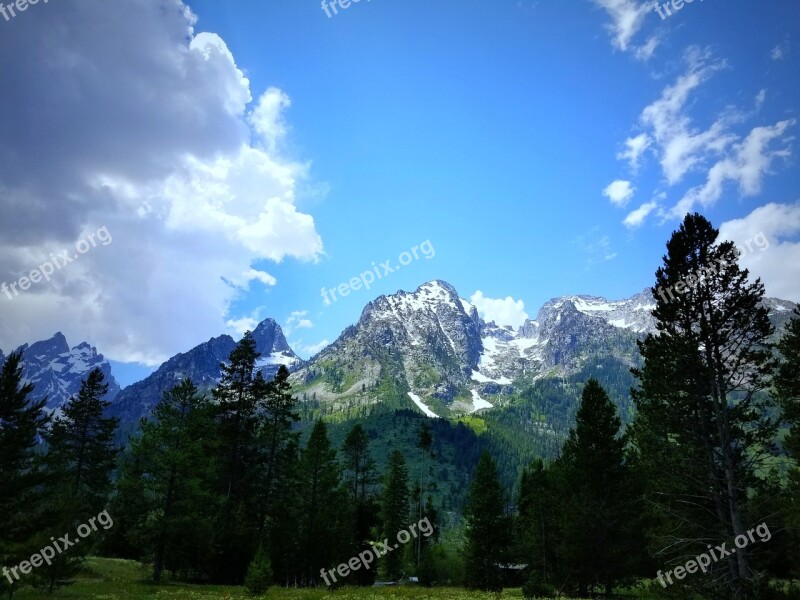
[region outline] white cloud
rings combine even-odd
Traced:
[[[783,204],[771,203],[756,209],[744,218],[725,222],[720,227],[720,240],[732,240],[743,252],[739,259],[740,264],[749,269],[753,277],[761,277],[768,296],[800,302],[800,201],[793,204]]]
[[[632,40],[641,28],[647,15],[653,11],[652,3],[644,2],[638,2],[634,0],[594,0],[594,3],[604,9],[611,18],[611,22],[607,27],[612,35],[612,45],[616,48],[623,51],[634,50],[636,57],[642,60],[647,60],[653,53],[659,42],[658,38],[654,36],[648,39],[640,48],[632,44]]]
[[[788,146],[778,149],[771,149],[772,142],[776,140],[783,141],[785,132],[795,124],[794,119],[780,122],[773,126],[754,128],[745,140],[735,145],[731,154],[713,165],[708,172],[706,182],[689,190],[672,210],[672,215],[679,218],[694,209],[695,205],[699,204],[704,207],[712,206],[721,196],[726,182],[737,183],[742,196],[754,196],[760,193],[763,177],[770,172],[771,165],[777,159],[792,156]]]
[[[635,56],[638,60],[645,61],[649,60],[654,54],[661,41],[660,36],[651,36],[643,45],[639,46],[635,49]]]
[[[748,119],[756,118],[766,98],[766,89],[759,90],[755,96],[755,110],[744,112],[727,107],[719,114],[710,118],[710,124],[704,128],[695,124],[689,114],[694,94],[719,71],[727,68],[726,61],[714,59],[708,50],[691,47],[684,53],[685,71],[663,89],[659,98],[643,109],[639,118],[641,133],[626,140],[625,150],[617,154],[618,159],[627,161],[635,172],[643,152],[649,150],[657,154],[666,185],[673,188],[691,177],[695,179],[691,188],[678,191],[675,195],[680,199],[674,206],[658,211],[665,218],[681,218],[697,206],[711,207],[722,195],[726,181],[736,183],[742,196],[753,196],[760,193],[763,179],[778,159],[791,157],[789,129],[795,125],[795,120],[781,121],[773,125],[761,125],[739,132],[733,131]],[[625,225],[637,226],[655,207],[648,202],[626,217]],[[617,203],[624,202],[625,189],[620,182],[615,190],[607,188],[607,196]],[[706,179],[704,183],[696,183],[697,177]]]
[[[314,344],[304,345],[303,346],[302,341],[297,343],[299,344],[293,347],[297,353],[303,356],[307,359],[315,355],[330,344],[329,340],[324,339]]]
[[[276,278],[268,273],[254,269],[249,269],[244,275],[248,282],[250,281],[257,280],[267,286],[275,286],[277,282]]]
[[[638,170],[639,165],[639,161],[642,155],[649,147],[651,143],[651,139],[647,133],[642,133],[626,140],[625,143],[626,149],[616,155],[619,160],[628,160],[631,168],[634,172]]]
[[[716,72],[726,67],[724,61],[712,61],[709,53],[691,47],[685,54],[684,59],[687,64],[687,71],[677,79],[675,83],[666,87],[662,92],[661,97],[643,110],[640,119],[641,125],[650,130],[651,137],[656,143],[661,156],[660,163],[667,181],[671,185],[678,183],[684,175],[699,164],[709,155],[721,153],[736,138],[725,131],[725,119],[719,119],[704,131],[692,126],[692,121],[684,112],[690,94],[705,82]]]
[[[226,323],[227,326],[238,334],[241,335],[248,331],[253,331],[258,326],[259,322],[256,318],[250,317],[245,317],[238,319],[229,319]]]
[[[476,308],[480,316],[487,322],[492,321],[499,325],[507,325],[515,328],[519,327],[524,323],[528,316],[524,309],[524,302],[521,300],[514,300],[510,295],[503,299],[495,299],[484,296],[483,292],[478,290],[471,296],[470,301]]]
[[[603,190],[603,195],[607,197],[615,205],[621,207],[625,206],[630,200],[633,197],[635,190],[632,186],[630,181],[622,180],[615,180]]]
[[[631,228],[639,227],[650,213],[658,206],[658,202],[654,200],[643,204],[638,208],[627,215],[623,222],[626,227]]]
[[[766,99],[767,93],[767,89],[761,89],[756,96],[755,100],[755,104],[756,110],[759,110],[763,105]]]
[[[771,50],[770,54],[770,58],[775,61],[782,60],[785,58],[788,53],[790,44],[787,42],[783,42],[777,45]]]
[[[277,283],[261,262],[287,260],[316,261],[324,249],[312,216],[299,208],[298,189],[313,189],[308,164],[297,164],[277,151],[288,130],[284,114],[291,102],[283,91],[270,87],[253,104],[250,83],[219,35],[195,31],[196,18],[181,0],[116,0],[88,0],[78,3],[52,3],[33,18],[19,19],[0,36],[0,70],[4,75],[4,101],[14,108],[14,119],[0,120],[0,204],[14,219],[0,221],[0,280],[12,281],[47,259],[49,253],[69,248],[86,232],[106,225],[114,243],[94,250],[57,273],[51,282],[29,290],[24,299],[6,303],[0,316],[0,346],[8,348],[62,331],[71,339],[87,339],[111,359],[155,364],[226,329],[238,333],[255,324],[252,318],[230,319],[228,310],[254,279],[270,287]],[[31,38],[48,42],[31,45]]]
[[[301,311],[293,311],[287,319],[283,329],[286,335],[288,336],[299,329],[310,329],[314,326],[312,321],[304,317],[307,315],[308,311],[303,310]]]

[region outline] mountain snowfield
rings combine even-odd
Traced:
[[[62,332],[57,332],[52,338],[16,348],[23,353],[23,382],[34,384],[34,396],[37,400],[47,396],[47,409],[55,413],[70,397],[78,393],[82,381],[93,368],[100,368],[104,375],[109,386],[106,400],[114,400],[120,392],[120,387],[111,373],[111,366],[96,349],[85,342],[71,348]],[[0,364],[6,359],[0,350]]]
[[[338,339],[305,363],[290,347],[279,325],[272,319],[264,319],[253,332],[260,358],[257,365],[268,379],[284,364],[292,372],[291,380],[298,399],[323,408],[326,414],[359,410],[381,402],[400,408],[415,408],[432,418],[469,414],[504,405],[513,394],[542,379],[576,376],[610,358],[622,372],[639,363],[636,340],[656,329],[651,313],[656,304],[648,289],[625,300],[611,301],[595,296],[577,295],[554,298],[543,305],[536,316],[515,329],[481,319],[475,306],[461,297],[453,286],[439,279],[422,284],[416,291],[380,296],[366,305],[357,323],[345,329]],[[221,335],[169,359],[150,376],[120,391],[106,360],[85,342],[70,349],[60,332],[50,339],[24,347],[25,379],[35,384],[35,397],[48,396],[48,407],[54,411],[79,390],[80,382],[93,367],[101,367],[110,385],[108,399],[112,401],[110,413],[131,424],[148,415],[163,393],[187,376],[202,390],[218,384],[221,366],[237,343],[229,335]],[[779,328],[790,318],[794,303],[776,299],[764,299],[774,324]]]
[[[424,284],[415,291],[380,297],[367,305],[358,323],[294,374],[293,379],[304,394],[342,409],[380,400],[373,391],[386,377],[402,381],[409,399],[428,416],[445,416],[471,413],[490,408],[514,391],[514,381],[529,382],[545,376],[565,375],[577,371],[586,357],[586,351],[618,337],[626,338],[628,355],[634,350],[636,336],[655,329],[650,311],[656,306],[648,290],[629,299],[615,302],[591,296],[571,296],[554,299],[544,305],[535,320],[528,320],[516,330],[480,319],[475,306],[460,297],[454,287],[444,281],[436,280]]]

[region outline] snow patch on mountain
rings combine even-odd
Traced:
[[[413,402],[422,410],[425,415],[431,418],[438,418],[440,417],[436,414],[425,404],[422,401],[417,395],[411,392],[408,392],[408,395]]]
[[[472,413],[482,409],[493,408],[492,404],[482,398],[479,394],[477,390],[472,389],[471,392],[473,398]]]

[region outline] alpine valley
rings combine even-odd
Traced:
[[[651,312],[655,304],[649,288],[625,300],[611,301],[599,297],[579,295],[554,298],[541,307],[535,320],[529,320],[516,330],[480,319],[476,307],[460,297],[455,287],[439,279],[423,284],[415,291],[379,297],[366,305],[357,323],[345,329],[337,340],[306,362],[300,359],[290,347],[280,326],[272,319],[263,320],[253,332],[260,358],[258,365],[268,380],[282,363],[290,369],[293,391],[298,399],[303,423],[321,417],[330,422],[334,439],[354,420],[363,420],[378,438],[390,437],[386,417],[427,418],[440,433],[452,427],[484,444],[501,445],[512,463],[557,454],[574,417],[584,382],[593,376],[605,387],[619,409],[624,422],[630,422],[633,408],[629,393],[634,381],[629,369],[640,364],[636,340],[655,330]],[[148,416],[165,391],[188,376],[200,389],[211,389],[220,379],[220,367],[237,344],[229,335],[220,335],[166,361],[152,375],[121,390],[106,359],[87,343],[70,348],[61,332],[50,339],[23,346],[24,379],[34,385],[34,398],[48,397],[47,408],[54,412],[79,389],[80,382],[94,366],[101,368],[109,385],[110,414],[120,418],[123,438],[136,430],[140,419]],[[778,333],[789,319],[795,303],[777,299],[764,299]],[[450,452],[458,457],[458,444]]]

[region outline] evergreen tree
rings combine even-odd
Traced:
[[[103,399],[108,390],[102,371],[95,367],[81,384],[78,395],[70,399],[62,409],[62,414],[55,419],[51,429],[45,437],[49,447],[47,459],[51,472],[63,487],[62,492],[78,500],[81,506],[81,513],[90,516],[100,511],[106,505],[111,487],[110,475],[115,466],[118,450],[114,445],[113,440],[119,419],[114,417],[104,417],[104,411],[111,403]]]
[[[275,582],[285,587],[301,585],[300,570],[302,566],[302,545],[298,534],[304,506],[298,501],[302,493],[299,462],[299,443],[296,438],[292,438],[278,456],[278,467],[282,475],[277,479],[273,491],[273,503],[279,508],[275,518],[270,520],[266,539],[261,542],[270,549],[271,565]]]
[[[253,595],[261,595],[273,584],[273,575],[268,552],[260,546],[248,568],[244,584],[246,589]]]
[[[137,529],[145,542],[153,561],[153,581],[159,583],[165,567],[174,572],[179,571],[195,576],[201,571],[209,551],[210,525],[213,519],[215,499],[212,491],[214,424],[210,405],[190,380],[186,379],[165,393],[153,412],[152,420],[143,420],[141,424],[142,435],[133,441],[131,453],[134,464],[139,465],[141,493],[148,503],[147,511]]]
[[[267,384],[259,435],[262,450],[265,473],[261,493],[261,514],[259,518],[262,526],[270,527],[270,516],[277,514],[273,500],[274,488],[279,484],[278,479],[284,475],[280,468],[280,457],[291,441],[297,438],[297,434],[292,431],[292,425],[300,419],[299,415],[295,412],[297,403],[292,394],[289,382],[289,370],[281,364],[275,378]]]
[[[344,480],[348,495],[351,514],[352,556],[369,549],[372,529],[378,522],[378,506],[373,489],[377,481],[375,463],[370,454],[368,436],[361,424],[355,424],[347,435],[342,447],[342,453],[344,461]],[[360,569],[353,574],[358,585],[373,585],[375,578],[375,569]]]
[[[422,456],[422,471],[421,482],[417,484],[417,492],[415,495],[415,504],[417,507],[417,519],[420,520],[424,518],[425,506],[425,497],[428,490],[429,476],[427,466],[427,459],[432,453],[433,438],[429,424],[427,419],[423,420],[418,433],[417,447],[421,450]],[[416,541],[415,564],[419,568],[423,547],[427,540],[424,540],[422,536],[418,536]],[[430,495],[427,500],[431,500]]]
[[[789,538],[793,543],[793,551],[788,553],[793,559],[794,569],[791,575],[797,576],[800,572],[800,509],[800,308],[795,308],[794,313],[777,347],[783,359],[778,370],[774,383],[777,395],[781,403],[783,420],[789,427],[789,433],[784,442],[787,454],[794,460],[794,465],[789,474],[789,482],[784,504]]]
[[[503,575],[501,565],[506,563],[508,556],[509,530],[509,521],[505,514],[504,507],[503,493],[497,474],[495,463],[488,453],[483,452],[477,466],[475,479],[470,487],[465,513],[466,527],[465,560],[466,582],[468,588],[496,592],[503,591]]]
[[[103,400],[108,390],[103,373],[95,367],[81,384],[78,395],[71,398],[62,408],[62,414],[55,419],[51,428],[44,437],[48,445],[46,460],[48,472],[48,507],[55,530],[69,531],[98,513],[107,505],[111,488],[111,474],[116,464],[117,449],[113,441],[118,422],[117,418],[103,416],[110,402]],[[57,555],[52,564],[41,567],[40,576],[47,581],[51,590],[57,581],[63,580],[74,574],[91,547],[88,542]],[[101,540],[96,538],[92,540],[97,545]]]
[[[347,548],[344,543],[344,524],[342,518],[345,506],[344,497],[341,487],[340,468],[336,458],[336,451],[330,444],[325,423],[321,420],[316,422],[300,459],[299,502],[301,509],[300,527],[298,532],[301,542],[301,553],[303,562],[302,581],[309,586],[319,580],[320,571],[331,567]]]
[[[214,542],[216,571],[213,577],[217,581],[241,583],[260,541],[259,536],[263,528],[263,495],[258,494],[264,483],[264,452],[260,435],[264,405],[270,389],[255,365],[259,356],[252,333],[248,331],[230,354],[228,363],[220,365],[222,372],[220,382],[212,391],[216,409],[219,475],[218,482],[222,504],[215,528]]]
[[[686,561],[683,557],[704,552],[708,544],[729,540],[748,531],[744,516],[749,491],[761,485],[755,473],[764,465],[764,459],[775,452],[776,423],[764,392],[773,363],[767,338],[774,332],[761,302],[765,290],[759,279],[749,284],[747,271],[739,269],[735,247],[729,242],[716,243],[719,232],[701,215],[688,215],[669,241],[663,266],[657,270],[654,292],[657,335],[649,335],[639,345],[645,366],[634,372],[640,383],[633,396],[637,407],[633,438],[647,491],[645,500],[655,524],[651,549],[673,566]],[[750,548],[743,548],[713,565],[714,576],[687,580],[688,585],[717,585],[741,597],[751,582]]]
[[[795,308],[794,313],[778,345],[778,349],[783,359],[778,369],[774,382],[775,388],[781,403],[784,421],[790,426],[790,434],[785,443],[788,454],[800,464],[800,308]]]
[[[558,539],[556,527],[556,513],[558,502],[554,488],[552,474],[545,466],[542,460],[538,459],[524,469],[520,480],[518,500],[518,517],[515,523],[515,552],[518,562],[528,564],[529,578],[528,587],[538,596],[543,596],[552,590],[556,565],[555,550]]]
[[[559,566],[565,580],[582,596],[593,593],[595,587],[601,586],[609,596],[613,587],[625,579],[627,574],[624,569],[626,556],[637,549],[629,547],[625,538],[626,526],[632,516],[628,501],[627,470],[625,464],[625,440],[619,436],[621,423],[616,408],[605,391],[596,380],[590,379],[585,386],[575,424],[563,449],[562,455],[554,464],[561,485],[558,493],[559,535],[557,546]]]
[[[397,533],[408,526],[409,508],[408,474],[405,460],[401,452],[395,450],[390,454],[384,486],[382,501],[382,527],[383,537],[389,539],[390,546],[397,538]],[[383,567],[389,580],[396,581],[400,579],[404,573],[403,556],[401,552],[393,551],[386,554]]]
[[[29,396],[33,390],[33,384],[22,384],[21,352],[14,352],[7,357],[0,372],[0,512],[3,516],[3,524],[0,528],[0,566],[17,564],[37,550],[33,538],[37,529],[42,526],[41,499],[38,487],[41,482],[41,472],[35,452],[39,435],[43,434],[49,419],[43,411],[47,398],[32,402]],[[0,580],[0,591],[8,590],[10,597],[16,586],[16,581],[11,585],[4,575]]]

